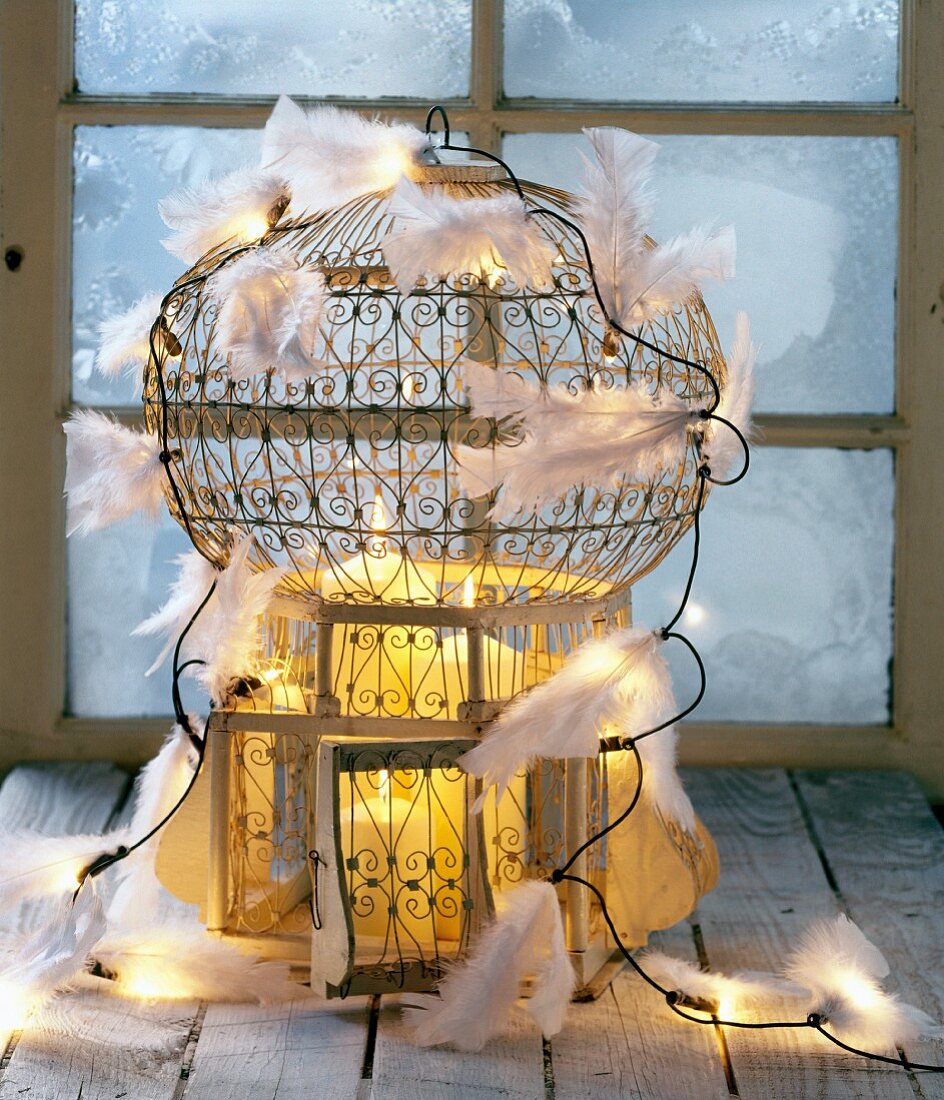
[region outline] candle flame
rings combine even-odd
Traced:
[[[464,580],[462,598],[462,605],[466,607],[473,607],[475,604],[475,587],[473,578],[470,573]]]

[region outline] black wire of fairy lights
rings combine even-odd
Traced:
[[[642,796],[644,769],[637,743],[679,722],[699,706],[707,688],[707,677],[703,660],[691,640],[674,630],[689,602],[699,562],[701,534],[700,521],[707,483],[723,487],[735,485],[747,475],[750,464],[750,447],[744,433],[729,420],[715,413],[722,397],[719,384],[707,364],[673,354],[623,327],[611,316],[598,285],[589,245],[581,226],[556,210],[530,203],[516,174],[501,157],[480,148],[452,144],[448,114],[440,104],[428,110],[424,133],[432,140],[432,127],[437,114],[441,120],[444,139],[435,148],[481,156],[502,167],[525,208],[526,216],[545,215],[570,229],[580,240],[593,293],[606,324],[628,339],[666,359],[703,374],[713,394],[709,405],[698,413],[701,419],[720,423],[734,433],[743,450],[743,465],[736,475],[727,479],[714,478],[706,461],[697,467],[698,489],[694,506],[692,559],[684,593],[674,617],[657,633],[663,641],[673,639],[685,644],[695,660],[699,676],[699,687],[694,701],[671,718],[637,735],[601,738],[601,752],[632,751],[638,774],[635,791],[626,809],[579,845],[547,878],[550,883],[572,882],[583,886],[596,897],[602,917],[620,953],[640,978],[660,994],[673,1013],[692,1023],[750,1030],[811,1029],[839,1048],[857,1056],[912,1071],[944,1073],[944,1065],[918,1063],[904,1057],[896,1058],[852,1047],[827,1030],[828,1015],[811,1011],[804,1020],[745,1022],[718,1018],[718,1003],[663,986],[644,969],[623,942],[615,926],[601,890],[589,880],[568,872],[581,855],[628,819],[637,806]],[[685,1008],[705,1013],[702,1017],[691,1015]]]

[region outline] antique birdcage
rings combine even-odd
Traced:
[[[594,295],[583,241],[567,224],[539,211],[532,220],[553,249],[553,285],[538,289],[514,284],[496,257],[489,270],[399,287],[389,273],[382,242],[396,222],[383,191],[300,217],[275,207],[261,242],[222,245],[189,270],[166,299],[143,395],[148,431],[166,430],[176,485],[170,508],[204,554],[222,566],[236,534],[251,532],[256,567],[285,569],[266,620],[256,676],[245,679],[211,717],[207,781],[167,829],[158,869],[175,892],[203,905],[208,925],[266,953],[310,965],[314,984],[331,994],[428,988],[464,947],[504,887],[553,868],[608,816],[635,782],[631,761],[614,770],[605,757],[542,761],[519,775],[499,803],[491,793],[481,814],[472,811],[478,787],[455,763],[461,749],[477,742],[508,701],[551,676],[583,641],[631,619],[630,587],[658,563],[691,525],[697,505],[697,448],[650,480],[579,488],[525,516],[491,519],[488,498],[469,496],[457,477],[456,447],[514,440],[514,425],[472,417],[463,387],[463,365],[477,362],[575,392],[629,383],[703,404],[710,383],[677,360],[704,362],[722,380],[725,367],[710,318],[699,296],[640,328],[643,343],[626,341],[606,325]],[[218,305],[207,291],[208,280],[248,250],[275,245],[324,277],[328,300],[316,368],[303,382],[266,374],[234,380],[218,345]],[[715,879],[711,838],[678,830],[653,811],[595,846],[576,867],[609,897],[614,875],[634,874],[633,897],[618,914],[630,944],[683,916]],[[588,984],[613,948],[587,891],[560,885],[569,947],[580,985]],[[508,194],[513,186],[496,163],[458,162],[411,166],[409,176],[424,191],[463,200]],[[558,190],[522,182],[523,195],[535,206],[568,215],[572,197]],[[208,830],[208,855],[195,854],[196,822]]]

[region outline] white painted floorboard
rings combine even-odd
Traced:
[[[308,996],[277,1006],[129,1002],[114,996],[110,983],[89,977],[17,1036],[0,1037],[0,1100],[348,1100],[721,1100],[730,1095],[759,1100],[933,1100],[944,1097],[944,1079],[857,1061],[807,1032],[751,1032],[684,1023],[632,972],[626,969],[596,1003],[572,1006],[565,1029],[548,1044],[526,1018],[480,1054],[416,1049],[404,1031],[396,997],[330,1003]],[[944,1019],[944,835],[910,777],[884,773],[789,773],[773,770],[689,770],[684,777],[696,808],[720,847],[722,882],[689,920],[654,938],[654,945],[720,970],[777,969],[808,921],[846,911],[885,952],[901,996]],[[122,810],[129,778],[108,764],[17,768],[0,787],[0,829],[38,827],[48,834],[101,829]],[[944,1063],[944,1043],[924,1043],[905,1053],[913,1059]],[[27,911],[6,924],[7,931],[38,915]]]

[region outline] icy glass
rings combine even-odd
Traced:
[[[166,601],[168,587],[178,571],[172,560],[190,547],[183,530],[166,515],[154,524],[136,518],[83,538],[75,537],[68,542],[68,689],[67,706],[70,712],[81,716],[148,716],[172,714],[169,661],[150,678],[144,675],[163,646],[160,638],[130,638],[132,629]],[[190,698],[202,699],[199,687]]]
[[[157,212],[157,201],[179,187],[197,185],[206,178],[258,160],[260,131],[151,126],[147,127],[77,127],[74,144],[73,257],[73,324],[72,391],[74,400],[86,404],[138,405],[141,378],[103,379],[93,368],[99,322],[103,317],[123,311],[145,294],[167,291],[186,267],[159,243],[168,233]]]
[[[759,345],[757,408],[764,412],[831,413],[888,413],[894,410],[894,330],[898,203],[897,144],[895,138],[690,136],[655,136],[661,147],[654,172],[658,201],[652,232],[661,241],[698,223],[735,224],[738,242],[737,277],[726,284],[706,286],[705,297],[725,348],[730,344],[736,310],[746,309]],[[577,187],[583,175],[579,152],[590,153],[587,141],[577,134],[532,134],[506,136],[504,154],[518,175],[570,189]]]
[[[77,0],[75,11],[75,70],[80,91],[99,94],[198,93],[218,94],[377,97],[387,96],[450,97],[467,95],[469,81],[471,0],[283,0],[279,4],[257,0],[162,0]]]
[[[708,692],[693,719],[853,724],[889,721],[892,612],[894,479],[892,452],[755,448],[749,476],[738,485],[714,490],[703,513],[701,558],[692,599],[679,627],[702,652],[708,675]],[[634,590],[634,619],[655,627],[668,621],[679,606],[691,560],[691,535]],[[693,698],[698,687],[693,662],[681,643],[671,641],[666,646],[680,707]]]
[[[505,0],[505,93],[512,97],[576,98],[585,100],[806,102],[811,101],[893,102],[897,95],[899,0],[846,0],[842,3],[802,0],[785,5],[779,0],[632,0]]]

